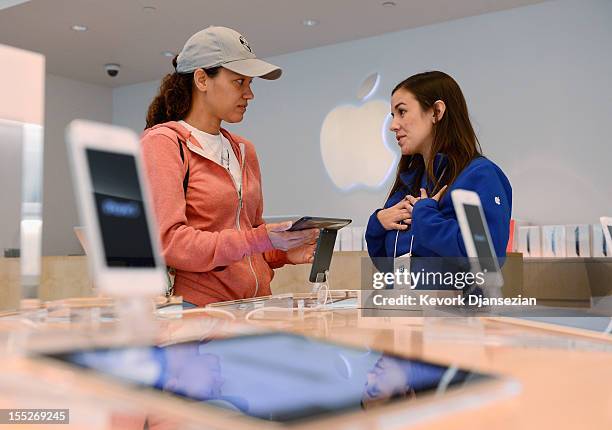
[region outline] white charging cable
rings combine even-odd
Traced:
[[[394,247],[394,251],[393,256],[394,259],[397,258],[397,246],[400,230],[397,230],[396,235]],[[413,256],[412,255],[412,250],[413,246],[414,234],[412,234],[409,249],[409,251],[407,255],[409,257]]]
[[[245,322],[247,322],[251,320],[253,315],[262,311],[267,311],[280,312],[289,313],[293,314],[294,309],[292,308],[288,308],[272,306],[267,307],[263,306],[262,307],[258,307],[253,309],[247,313],[244,317]]]
[[[254,322],[253,315],[265,311],[290,313],[292,316],[296,312],[303,315],[304,313],[309,312],[318,311],[327,309],[326,305],[321,305],[319,304],[313,307],[301,308],[288,308],[271,306],[267,307],[260,307],[253,309],[246,314],[244,318],[244,322]],[[282,320],[286,320],[286,318],[281,318]]]
[[[178,310],[171,310],[163,312],[157,311],[155,312],[156,316],[161,317],[171,317],[180,316],[188,314],[192,314],[203,313],[214,315],[221,315],[235,321],[236,317],[233,313],[228,311],[220,309],[203,307],[197,307],[195,308],[186,309]]]
[[[322,281],[319,276],[322,274],[317,274],[317,282],[313,283],[312,294],[316,295],[317,299],[317,304],[316,308],[319,308],[323,306],[327,305],[330,298],[330,274],[328,268],[323,275],[324,279]]]

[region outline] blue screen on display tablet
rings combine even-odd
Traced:
[[[106,262],[108,267],[155,267],[156,264],[147,220],[144,209],[142,192],[138,178],[136,160],[132,154],[124,154],[91,149],[86,150],[87,161],[92,183],[95,203]]]
[[[370,350],[341,346],[297,335],[278,333],[184,343],[161,347],[128,347],[90,350],[50,355],[54,358],[135,384],[149,387],[261,419],[286,423],[333,413],[368,407],[400,399],[409,400],[435,390],[439,391],[493,378],[485,375],[417,360],[407,359]]]

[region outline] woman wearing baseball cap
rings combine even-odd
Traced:
[[[212,26],[193,35],[173,62],[176,71],[163,78],[158,94],[148,108],[146,129],[142,137],[143,155],[147,169],[165,260],[175,273],[174,292],[182,296],[186,302],[201,306],[214,302],[246,298],[271,294],[270,287],[274,269],[284,265],[312,262],[318,230],[288,232],[291,223],[265,224],[262,218],[263,206],[260,169],[254,146],[251,142],[222,128],[222,122],[237,123],[241,121],[254,96],[250,86],[254,77],[272,80],[281,77],[281,69],[257,58],[244,36],[229,28]]]

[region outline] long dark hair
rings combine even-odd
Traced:
[[[430,194],[434,194],[445,185],[451,185],[464,168],[474,159],[482,155],[482,151],[469,117],[466,101],[458,84],[452,77],[445,73],[438,71],[430,71],[411,76],[398,84],[393,90],[391,95],[401,89],[409,92],[415,97],[423,111],[431,109],[437,100],[443,101],[446,106],[444,114],[440,120],[433,124],[433,139],[431,151],[432,156],[428,161],[426,166],[422,154],[402,155],[398,164],[396,179],[389,193],[389,197],[404,186],[399,174],[409,170],[415,170],[414,182],[408,192],[412,195],[418,197],[421,182],[424,174],[435,184]],[[446,169],[442,177],[436,178],[434,170],[435,154],[442,153],[447,156],[448,162]]]
[[[158,93],[153,100],[148,109],[146,119],[146,129],[158,124],[170,121],[177,121],[183,119],[191,109],[194,73],[180,73],[176,72],[177,62],[178,55],[171,61],[175,69],[173,73],[168,74],[162,79]],[[212,67],[204,70],[209,77],[215,77],[219,71],[220,67]]]

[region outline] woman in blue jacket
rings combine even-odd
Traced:
[[[454,79],[443,72],[432,71],[411,76],[397,85],[392,92],[391,105],[391,114],[393,118],[390,129],[395,133],[401,152],[396,178],[384,207],[375,211],[369,219],[366,234],[369,255],[373,258],[401,256],[411,251],[413,256],[424,257],[466,257],[466,251],[450,195],[452,189],[464,189],[474,191],[479,195],[497,256],[504,258],[508,239],[512,200],[512,191],[510,183],[500,168],[482,155],[481,148],[470,121],[466,103],[460,88]]]

